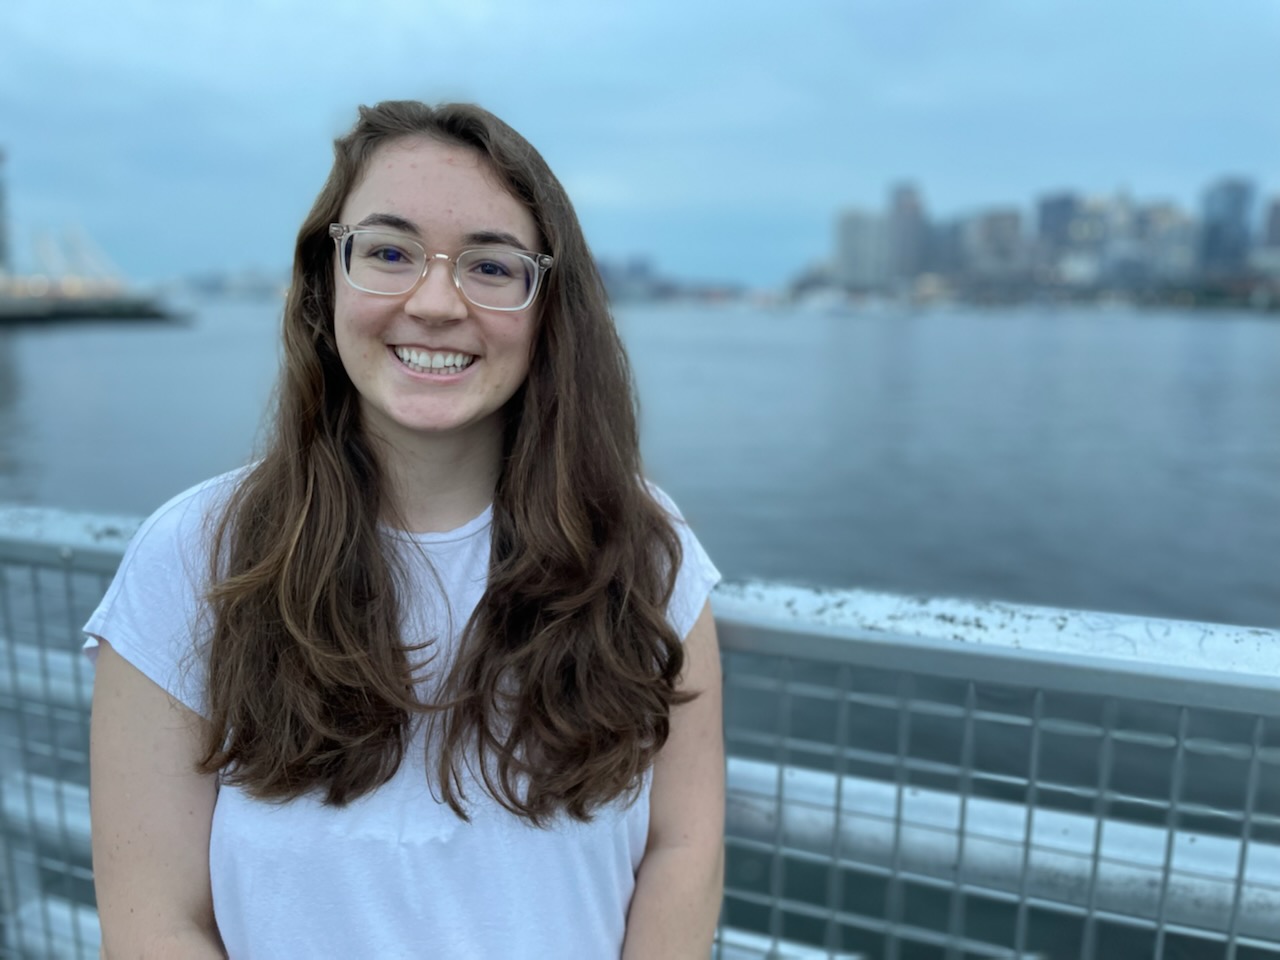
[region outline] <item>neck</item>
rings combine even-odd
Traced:
[[[414,436],[411,442],[374,435],[374,442],[384,474],[391,509],[387,520],[411,532],[443,532],[455,529],[481,513],[492,500],[498,477],[502,442],[500,425],[494,423],[482,425],[489,428],[426,437]]]

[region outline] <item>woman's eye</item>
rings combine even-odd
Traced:
[[[485,276],[490,277],[506,277],[511,275],[511,271],[503,264],[494,260],[485,260],[477,262],[473,265],[472,270]]]
[[[409,259],[403,251],[392,248],[379,248],[371,252],[371,256],[389,263],[398,263]]]

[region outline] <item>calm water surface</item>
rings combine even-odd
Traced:
[[[675,497],[726,575],[928,594],[957,595],[1278,627],[1280,619],[1280,322],[1248,314],[1191,314],[1023,308],[994,312],[948,311],[839,315],[733,306],[624,307],[618,316],[637,371],[648,471]],[[238,465],[251,455],[276,371],[278,304],[216,303],[199,306],[188,325],[96,324],[0,330],[0,501],[143,515],[191,483]]]

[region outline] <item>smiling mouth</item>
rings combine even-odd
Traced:
[[[396,346],[391,349],[400,361],[413,371],[423,373],[458,373],[470,366],[478,358],[473,355],[454,352],[445,352],[425,351]]]

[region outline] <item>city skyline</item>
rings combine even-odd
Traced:
[[[836,213],[832,257],[798,277],[798,286],[831,284],[853,292],[901,289],[903,283],[925,275],[1049,286],[1123,288],[1237,280],[1251,273],[1280,280],[1280,192],[1268,193],[1250,179],[1225,175],[1204,186],[1198,204],[1189,209],[1167,199],[1122,190],[1110,195],[1089,195],[1069,188],[1041,191],[1029,202],[994,203],[954,217],[931,215],[923,186],[907,180],[889,184],[880,207],[847,209]]]
[[[1029,270],[1052,261],[1056,271],[1064,254],[1090,249],[1101,254],[1104,240],[1145,241],[1157,235],[1186,249],[1156,251],[1163,258],[1155,277],[1170,282],[1214,273],[1213,259],[1224,244],[1238,248],[1218,268],[1219,275],[1233,276],[1253,266],[1280,284],[1280,189],[1273,192],[1245,177],[1220,175],[1200,190],[1199,203],[1188,209],[1172,200],[1122,188],[1112,193],[1089,193],[1066,186],[1038,190],[1031,199],[995,201],[958,213],[938,214],[928,203],[927,184],[901,177],[884,186],[881,207],[848,208],[834,212],[834,242],[825,256],[803,266],[772,291],[736,281],[659,270],[651,251],[633,250],[621,255],[597,257],[607,286],[623,299],[680,296],[718,297],[751,291],[776,292],[833,284],[853,292],[902,291],[901,282],[933,274],[955,277],[973,268],[959,247],[994,251],[994,261],[1025,258],[1014,265]],[[204,269],[157,278],[163,285],[178,283],[204,295],[278,295],[288,283],[289,265],[250,264],[236,269]],[[36,241],[47,253],[34,264],[35,275],[75,276],[75,267],[88,261],[98,270],[110,263],[88,236],[72,228],[61,239],[52,231],[41,231]],[[0,144],[0,277],[23,273],[5,217],[8,199],[4,177],[5,151]],[[1099,263],[1082,278],[1078,259],[1055,281],[1070,286],[1099,285]],[[1213,239],[1212,207],[1227,204],[1229,229],[1240,235],[1227,241]],[[999,262],[978,269],[974,275],[1001,273]],[[937,246],[949,243],[958,248],[941,254]],[[1115,218],[1123,220],[1117,237]]]
[[[284,0],[233,13],[208,5],[129,0],[110,6],[70,0],[54,13],[34,0],[15,0],[0,10],[0,130],[7,150],[13,247],[23,256],[36,228],[81,227],[128,276],[142,281],[200,272],[280,268],[288,261],[295,232],[327,171],[331,139],[351,123],[356,103],[397,96],[470,99],[486,104],[528,136],[566,184],[594,250],[605,260],[649,254],[662,274],[775,288],[826,253],[834,211],[878,203],[884,184],[905,177],[927,186],[931,210],[948,216],[1065,185],[1086,194],[1110,194],[1120,187],[1194,207],[1203,184],[1224,173],[1240,174],[1274,190],[1280,183],[1280,120],[1268,99],[1280,81],[1280,8],[1267,0],[1241,0],[1228,15],[1216,10],[1115,8],[1098,0],[956,5],[934,0],[818,0],[767,16],[725,16],[721,6],[662,2],[622,7],[567,0],[537,6],[494,0],[439,6],[387,0],[375,16],[352,7],[321,10]]]

